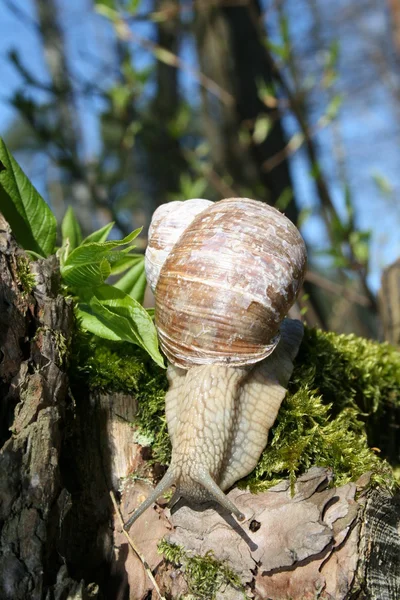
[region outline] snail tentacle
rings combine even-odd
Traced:
[[[230,513],[234,514],[240,522],[245,520],[245,516],[235,505],[223,492],[220,488],[211,477],[208,473],[203,473],[200,477],[196,478],[197,483],[203,486],[210,494],[213,499]]]
[[[133,514],[124,525],[124,529],[128,531],[132,525],[150,506],[156,502],[158,498],[174,484],[175,484],[179,475],[179,471],[178,474],[175,468],[170,467],[165,474],[154,490],[146,499],[136,510]]]

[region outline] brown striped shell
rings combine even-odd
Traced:
[[[304,242],[297,228],[279,211],[263,203],[251,199],[231,198],[209,205],[193,219],[173,246],[161,269],[156,289],[156,323],[162,349],[171,363],[187,369],[196,364],[246,365],[260,361],[271,353],[279,340],[279,326],[294,301],[302,283],[306,267],[306,251]]]
[[[203,199],[193,199],[185,201],[173,201],[159,206],[153,214],[148,234],[149,241],[145,255],[145,265],[147,280],[154,293],[157,284],[160,271],[166,259],[177,241],[187,227],[198,214],[213,204],[211,201]]]

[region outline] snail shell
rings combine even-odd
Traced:
[[[175,365],[187,369],[196,364],[247,365],[260,361],[273,351],[279,339],[279,325],[293,303],[302,283],[306,267],[306,249],[302,237],[293,223],[277,210],[263,203],[249,199],[231,198],[210,205],[194,217],[172,247],[161,269],[156,289],[156,324],[162,349],[170,361]],[[160,246],[162,234],[166,230],[160,221],[160,231],[154,223],[152,232]],[[164,241],[164,249],[169,245]]]
[[[161,269],[166,259],[177,241],[184,231],[197,215],[208,207],[213,204],[211,201],[202,199],[193,199],[185,202],[181,201],[175,201],[159,206],[153,215],[148,234],[149,240],[145,255],[145,267],[147,280],[153,292],[155,291]]]

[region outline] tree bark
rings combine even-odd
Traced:
[[[132,422],[138,409],[135,399],[123,394],[91,393],[83,386],[70,390],[67,375],[68,348],[75,329],[71,303],[59,293],[59,271],[55,257],[29,264],[36,283],[27,278],[27,256],[16,246],[4,221],[0,221],[0,353],[1,403],[0,458],[0,593],[1,600],[70,600],[74,599],[141,600],[159,597],[148,577],[144,563],[130,550],[110,502],[109,491],[119,496],[124,520],[150,491],[152,485],[136,476],[151,472],[144,449],[132,440]],[[333,599],[358,598],[386,600],[400,599],[400,500],[381,490],[365,492],[369,475],[339,488],[331,487],[331,472],[316,466],[297,480],[293,496],[288,480],[261,494],[256,495],[234,488],[229,494],[247,518],[242,525],[213,505],[192,508],[182,501],[170,513],[163,500],[134,523],[130,534],[152,570],[164,596],[171,599],[196,592],[188,563],[190,557],[212,550],[215,560],[222,561],[241,578],[243,589],[222,580],[209,595],[191,595],[196,598],[242,599],[244,590],[248,597],[258,599],[314,598]],[[184,549],[180,564],[169,563],[157,551],[157,545],[164,536]]]
[[[40,599],[45,597],[56,569],[57,553],[58,524],[62,511],[62,488],[60,466],[61,447],[64,434],[68,381],[65,373],[66,345],[72,326],[72,305],[56,292],[58,275],[55,257],[48,261],[38,261],[35,265],[37,283],[32,294],[24,283],[22,273],[28,262],[25,254],[17,248],[4,221],[0,218],[0,302],[1,394],[0,509],[0,596],[5,599]]]
[[[394,345],[400,345],[400,259],[387,267],[383,272],[381,280],[381,288],[378,295],[380,316],[383,328],[383,336],[385,340]]]
[[[216,559],[227,565],[238,574],[243,585],[243,590],[227,583],[217,588],[214,597],[218,600],[242,600],[244,592],[256,600],[304,600],[317,598],[325,600],[392,600],[400,598],[400,499],[382,490],[364,491],[369,482],[369,474],[362,476],[357,482],[338,487],[331,487],[332,473],[327,469],[314,467],[297,479],[293,495],[289,481],[283,481],[267,492],[255,495],[235,488],[228,495],[245,514],[247,520],[240,524],[217,507],[210,504],[201,510],[184,503],[171,510],[152,509],[132,526],[130,534],[150,565],[156,572],[161,591],[167,598],[178,598],[193,590],[186,556],[178,566],[162,561],[155,548],[163,534],[169,542],[180,545],[188,556],[205,555],[210,550]],[[127,575],[125,585],[130,587],[129,600],[144,600],[152,586],[149,580],[144,585],[145,571],[138,558],[130,556],[125,565]],[[141,483],[128,487],[122,497],[121,506],[126,517],[150,490]],[[127,546],[116,524],[117,538],[122,547]],[[141,579],[137,574],[141,567]]]
[[[120,575],[113,566],[114,548],[110,488],[117,493],[122,478],[142,465],[142,448],[132,442],[131,422],[136,412],[136,400],[121,394],[91,394],[85,388],[70,390],[67,374],[68,356],[75,329],[72,303],[60,294],[59,266],[56,257],[31,263],[25,252],[18,248],[4,219],[0,214],[0,564],[0,599],[5,600],[26,600],[109,599],[116,598]]]

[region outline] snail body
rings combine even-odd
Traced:
[[[169,389],[166,395],[166,415],[172,446],[172,459],[166,474],[154,491],[128,521],[127,528],[172,484],[176,485],[176,498],[181,496],[201,502],[214,499],[240,519],[244,517],[223,492],[252,471],[267,443],[268,433],[276,418],[302,337],[303,329],[299,321],[283,320],[294,301],[303,280],[306,264],[305,245],[296,227],[277,210],[254,200],[233,198],[214,203],[199,200],[182,203],[190,214],[188,226],[180,225],[179,235],[174,231],[174,242],[163,241],[159,234],[161,227],[168,233],[167,225],[156,211],[152,222],[157,224],[150,232],[146,262],[156,297],[156,324],[162,349],[170,362],[167,373]],[[185,212],[177,205],[166,212],[167,220],[174,221],[170,211],[177,210],[176,218]]]

